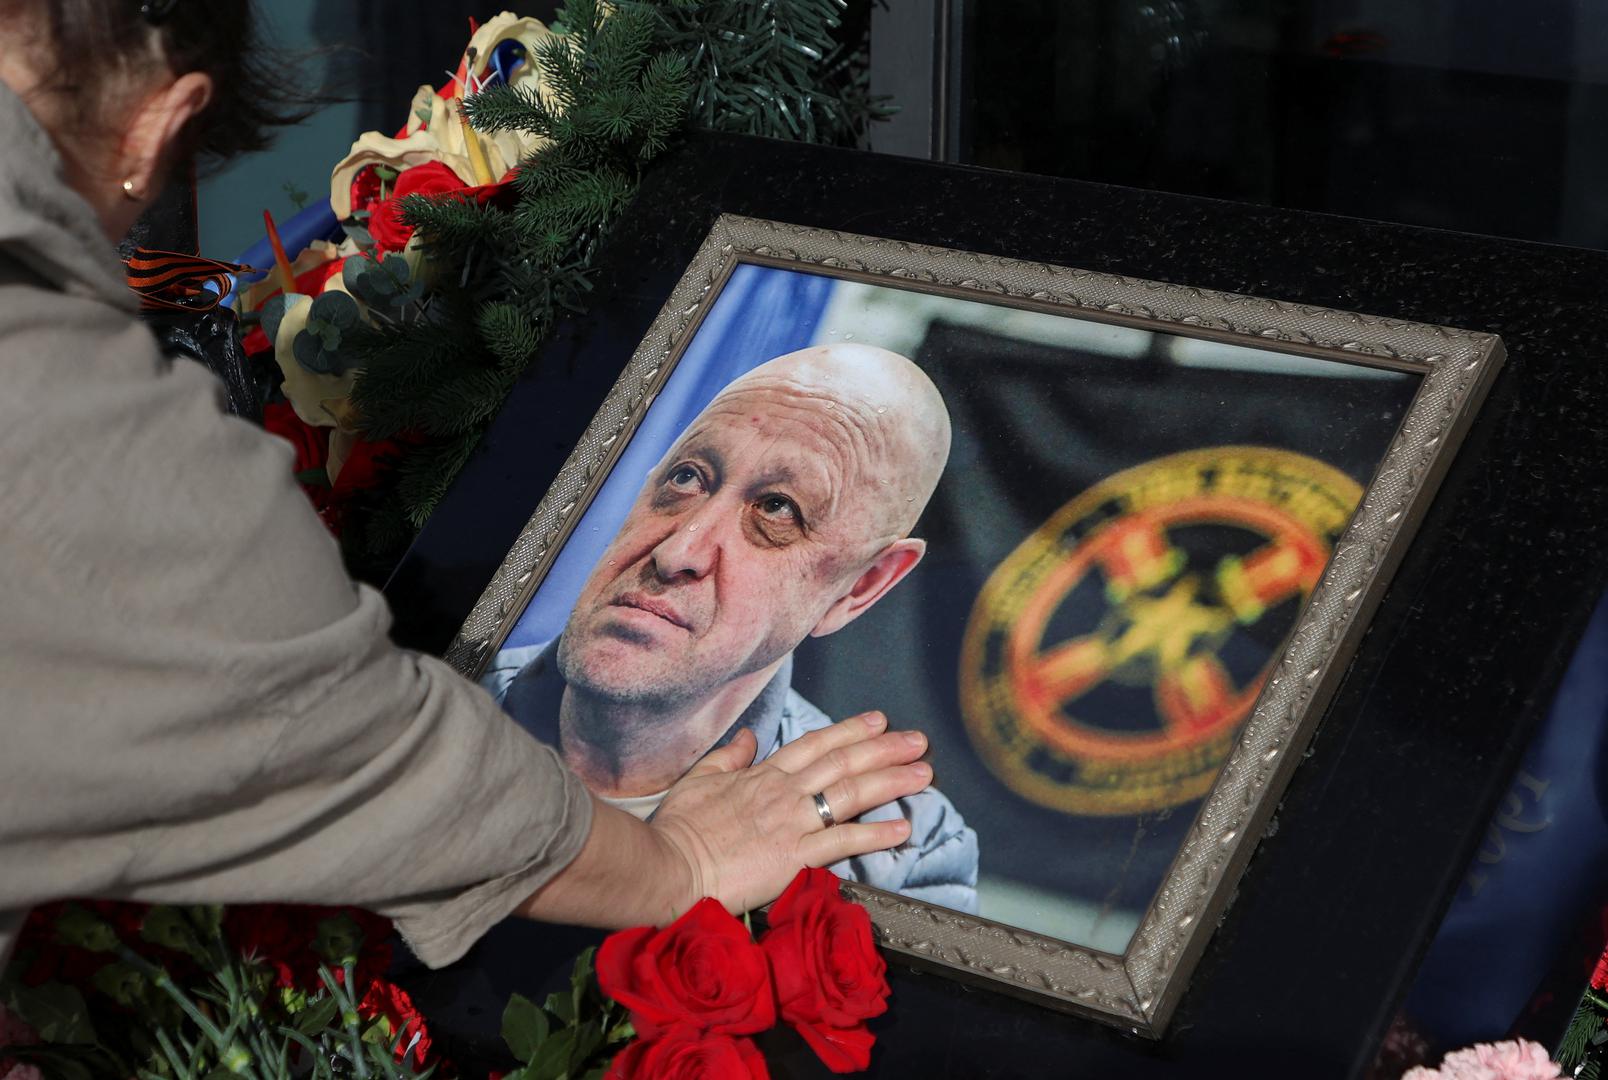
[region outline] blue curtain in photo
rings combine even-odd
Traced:
[[[504,647],[518,647],[548,641],[559,634],[590,571],[623,522],[646,477],[684,429],[727,383],[767,360],[811,344],[836,282],[821,275],[743,264],[734,271],[616,465],[580,522]]]

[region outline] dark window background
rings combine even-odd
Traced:
[[[934,135],[940,157],[967,163],[1274,205],[1591,247],[1608,247],[1608,199],[1603,196],[1608,132],[1608,5],[1580,0],[1064,0],[940,0],[934,69],[942,85]]]

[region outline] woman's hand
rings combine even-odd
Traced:
[[[842,721],[793,741],[762,762],[751,765],[756,751],[753,733],[744,730],[726,746],[709,754],[670,790],[651,822],[652,828],[687,866],[690,892],[676,905],[681,910],[707,895],[716,898],[735,914],[774,900],[801,868],[825,866],[849,857],[896,846],[909,838],[910,824],[903,819],[861,823],[852,820],[865,811],[922,790],[932,781],[931,767],[918,761],[928,742],[920,732],[885,732],[886,718],[875,712]],[[838,824],[827,828],[813,800],[821,792]]]
[[[775,900],[800,869],[899,845],[909,838],[910,824],[904,820],[859,823],[852,820],[864,811],[922,790],[932,781],[931,767],[918,761],[928,743],[916,732],[888,733],[882,714],[870,713],[809,733],[758,764],[751,764],[757,748],[752,733],[744,730],[730,744],[705,756],[666,796],[651,824],[645,825],[624,812],[594,799],[592,829],[581,852],[568,866],[528,898],[518,911],[529,918],[607,928],[669,923],[703,897],[713,896],[736,914]],[[814,795],[822,793],[838,825],[829,828],[815,806]]]

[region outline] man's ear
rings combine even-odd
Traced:
[[[212,96],[213,86],[210,76],[200,72],[190,72],[176,78],[173,83],[154,93],[137,106],[128,121],[121,145],[117,180],[128,179],[134,184],[132,194],[139,198],[151,198],[163,182],[166,166],[171,162],[183,130],[189,121],[205,109]]]
[[[894,542],[883,549],[855,581],[849,592],[837,600],[812,630],[810,636],[817,637],[828,635],[845,626],[867,610],[913,569],[925,554],[925,541],[917,538],[905,538]]]

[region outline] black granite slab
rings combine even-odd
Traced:
[[[1503,336],[1510,357],[1385,600],[1198,970],[1166,1038],[1157,1044],[927,973],[896,972],[893,1013],[881,1022],[874,1075],[893,1077],[1359,1077],[1407,985],[1529,733],[1546,706],[1608,571],[1608,254],[734,137],[698,137],[656,165],[602,260],[593,314],[566,325],[525,381],[388,586],[402,641],[437,651],[450,640],[718,213],[731,212],[1494,332]],[[477,976],[493,998],[519,979],[518,950],[505,943],[544,933],[524,926],[489,952],[502,976]],[[780,1050],[779,1074],[825,1076],[803,1053]]]

